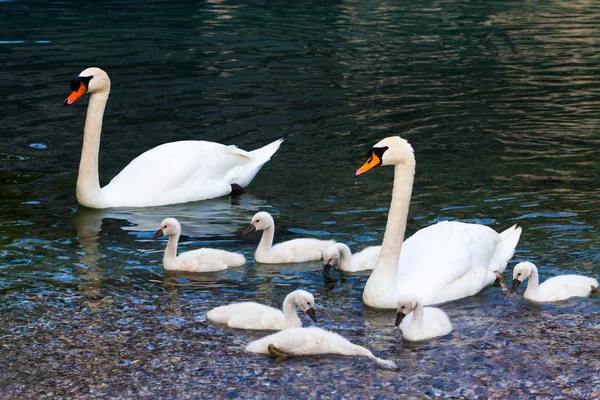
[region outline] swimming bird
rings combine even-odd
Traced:
[[[328,247],[323,253],[322,257],[324,265],[323,271],[323,275],[326,275],[332,267],[341,271],[348,272],[354,272],[373,269],[380,253],[381,246],[370,246],[357,253],[352,254],[350,248],[343,243],[337,243]]]
[[[313,295],[307,291],[301,290],[295,290],[287,295],[283,303],[283,312],[275,308],[253,302],[243,302],[217,307],[211,310],[207,314],[207,318],[212,321],[225,324],[232,328],[262,330],[280,330],[295,327],[302,327],[302,322],[296,311],[296,306],[303,310],[316,324],[317,320],[314,307],[315,303]]]
[[[132,161],[102,189],[99,183],[98,158],[103,117],[110,90],[110,80],[106,72],[98,68],[88,68],[83,71],[71,83],[72,92],[65,101],[64,105],[71,105],[88,92],[90,97],[85,124],[82,150],[76,189],[76,194],[79,204],[93,208],[124,207],[140,207],[155,206],[203,200],[227,195],[233,190],[240,191],[249,184],[261,168],[279,148],[282,138],[257,150],[248,152],[232,145],[228,146],[214,142],[190,140],[166,143],[145,152]]]
[[[519,285],[527,279],[529,279],[528,286],[524,293],[524,297],[529,300],[536,302],[554,302],[564,300],[573,297],[586,297],[598,290],[598,281],[597,279],[579,275],[571,274],[552,277],[539,284],[538,268],[532,262],[521,262],[514,267],[513,274],[512,290],[514,291]]]
[[[245,257],[241,254],[215,249],[204,248],[190,251],[177,255],[178,242],[181,231],[181,227],[178,221],[174,218],[167,218],[162,221],[158,231],[153,235],[152,239],[156,239],[164,235],[169,235],[169,240],[163,258],[163,267],[167,271],[207,272],[220,271],[231,267],[242,266],[245,262]]]
[[[361,346],[352,343],[338,334],[316,327],[310,327],[308,328],[292,328],[286,329],[249,343],[246,347],[246,351],[256,353],[269,355],[282,358],[286,358],[290,356],[307,356],[314,355],[331,354],[347,356],[364,356],[376,362],[379,366],[389,369],[397,369],[396,364],[392,361],[381,359],[373,355],[371,351]]]
[[[430,307],[423,307],[417,296],[410,294],[402,294],[398,300],[397,305],[397,314],[395,326],[399,328],[402,333],[403,338],[409,341],[420,341],[448,334],[452,331],[452,326],[449,318],[445,312],[438,308]]]
[[[354,174],[358,176],[379,166],[393,166],[395,171],[391,203],[380,255],[363,291],[363,301],[369,306],[379,308],[396,308],[399,294],[414,293],[424,305],[428,305],[451,301],[476,294],[488,285],[492,284],[504,270],[508,262],[513,255],[521,233],[521,228],[515,225],[500,233],[484,225],[451,221],[444,221],[420,230],[403,243],[415,172],[415,159],[412,147],[406,140],[396,136],[386,138],[377,143],[368,153],[368,160]]]
[[[262,211],[254,215],[249,226],[244,232],[245,235],[256,230],[263,230],[262,236],[255,254],[255,261],[262,263],[298,263],[317,260],[321,260],[323,251],[336,242],[332,240],[322,240],[310,238],[305,238],[295,239],[273,245],[275,226],[272,216],[268,212]]]

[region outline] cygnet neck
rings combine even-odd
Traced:
[[[339,260],[338,267],[340,270],[347,271],[351,269],[351,259],[352,255],[350,250],[348,246],[342,243],[338,243],[337,242],[336,247],[338,250],[340,255]]]
[[[287,326],[292,326],[301,325],[301,321],[297,315],[296,306],[296,296],[294,292],[288,294],[284,300],[283,305],[283,311]]]

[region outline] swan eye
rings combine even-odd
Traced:
[[[518,273],[517,276],[521,276],[521,273]]]
[[[162,228],[166,229],[167,227],[167,225],[166,225]]]

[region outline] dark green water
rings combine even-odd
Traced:
[[[506,398],[542,397],[589,398],[600,396],[600,296],[548,305],[533,305],[489,287],[476,296],[442,306],[454,323],[452,336],[420,344],[403,343],[393,325],[394,314],[364,307],[360,296],[368,275],[355,275],[324,283],[319,263],[296,265],[258,265],[251,258],[259,237],[240,235],[257,209],[269,210],[276,218],[278,239],[314,234],[348,243],[354,250],[381,242],[391,191],[392,170],[384,169],[353,179],[369,148],[383,137],[400,134],[416,148],[417,169],[407,235],[439,220],[477,221],[500,231],[517,222],[523,227],[522,239],[504,277],[519,260],[537,262],[542,279],[567,272],[599,277],[600,75],[600,3],[592,1],[431,1],[171,2],[167,1],[91,2],[0,0],[0,192],[0,341],[0,398],[132,398],[341,397],[351,398],[408,396]],[[136,155],[161,143],[185,139],[210,140],[252,149],[284,136],[282,148],[255,178],[246,197],[148,209],[98,211],[79,209],[74,193],[87,100],[63,108],[71,79],[88,66],[100,66],[111,75],[112,89],[104,121],[100,159],[101,183],[106,183]],[[294,288],[304,288],[315,294],[319,324],[400,364],[400,371],[384,371],[361,359],[326,357],[278,362],[243,353],[243,345],[263,334],[226,329],[206,322],[205,312],[215,305],[250,299],[276,306]],[[198,275],[166,275],[159,262],[166,242],[148,240],[163,217],[177,216],[185,227],[181,250],[210,246],[243,252],[250,260],[241,268],[221,273]]]

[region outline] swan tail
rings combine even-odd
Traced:
[[[284,139],[279,139],[261,148],[249,152],[251,158],[248,162],[233,168],[229,171],[225,178],[231,184],[237,185],[243,188],[249,185],[255,176],[266,162],[268,162],[272,156],[279,148]]]
[[[242,265],[246,262],[246,258],[243,254],[235,253],[231,253],[229,256],[228,265],[231,267],[237,267]]]
[[[516,247],[519,241],[522,230],[523,229],[515,224],[499,234],[501,238],[501,242],[497,245],[489,267],[494,272],[503,272],[506,268],[507,263],[511,259],[515,252]]]
[[[262,163],[263,164],[270,160],[271,156],[278,150],[280,146],[283,141],[283,137],[263,147],[249,152],[254,160]]]

